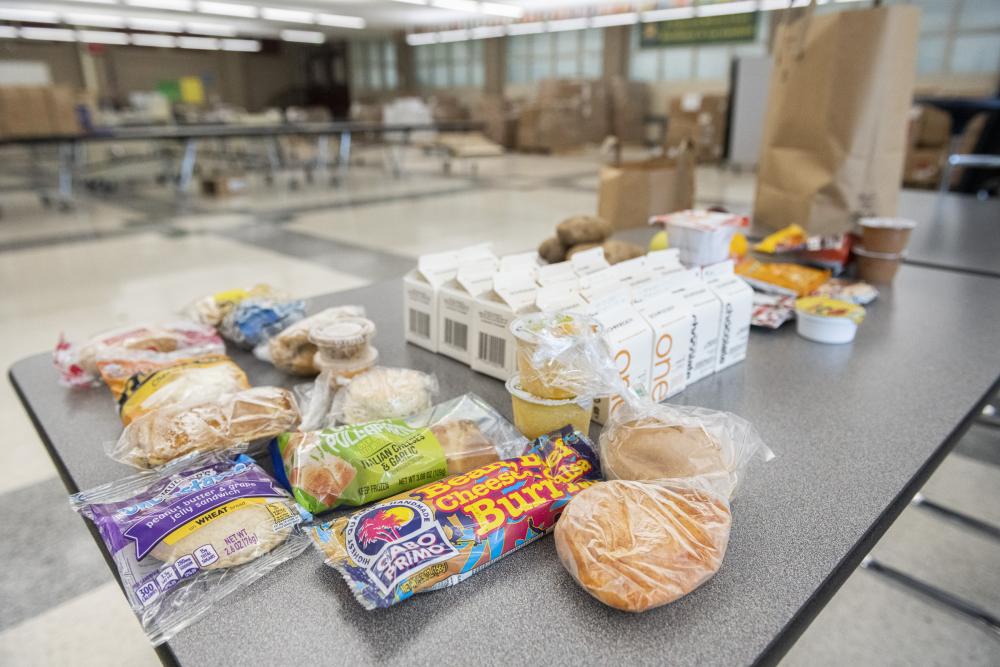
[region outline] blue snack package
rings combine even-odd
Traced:
[[[242,301],[226,315],[219,327],[220,333],[230,341],[245,349],[252,349],[301,319],[305,318],[305,302],[301,300],[282,301],[270,299],[255,299],[251,298]]]

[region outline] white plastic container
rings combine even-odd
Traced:
[[[864,318],[865,310],[861,306],[824,297],[808,297],[796,300],[797,333],[805,338],[818,342],[830,344],[841,344],[851,342],[855,337],[859,324]]]
[[[744,218],[734,214],[699,210],[687,210],[651,218],[650,223],[665,225],[667,230],[671,246],[678,249],[680,253],[680,260],[687,266],[704,266],[721,262],[728,258],[731,240],[736,231],[744,225]]]

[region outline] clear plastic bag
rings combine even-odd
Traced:
[[[153,645],[159,645],[196,620],[227,595],[255,581],[280,564],[300,554],[309,542],[299,525],[312,517],[294,502],[286,491],[248,456],[217,452],[186,457],[158,470],[143,472],[69,497],[73,508],[95,523],[119,573],[127,599]]]
[[[650,400],[633,397],[611,414],[599,438],[599,448],[603,473],[606,479],[646,480],[692,478],[698,477],[708,481],[724,497],[731,498],[742,480],[747,465],[756,455],[767,461],[775,457],[751,423],[734,414],[697,407],[654,403]]]
[[[113,329],[94,336],[82,344],[74,344],[61,337],[53,354],[53,362],[60,374],[60,382],[67,386],[90,386],[104,381],[116,396],[126,380],[136,373],[149,371],[175,363],[179,360],[207,354],[224,354],[225,346],[215,329],[206,325],[188,321],[176,321],[163,323],[135,325]]]
[[[689,593],[710,579],[720,568],[727,548],[731,526],[731,514],[727,499],[695,480],[664,480],[650,483],[619,480],[600,483],[585,489],[568,504],[555,528],[555,541],[557,552],[564,566],[577,583],[602,603],[623,611],[640,612],[672,602]]]
[[[261,386],[215,396],[208,400],[199,394],[187,396],[178,391],[171,391],[172,401],[131,420],[116,442],[107,443],[107,454],[113,459],[141,468],[159,466],[195,451],[200,452],[226,449],[242,443],[261,444],[282,433],[295,428],[301,417],[294,395],[288,390],[279,387]]]
[[[381,420],[308,432],[284,433],[270,446],[276,474],[304,507],[317,514],[344,505],[359,506],[453,474],[461,473],[491,462],[519,455],[530,442],[482,399],[473,394],[466,394],[404,419]]]
[[[375,367],[356,376],[344,387],[338,390],[333,398],[329,415],[337,424],[358,424],[383,419],[405,418],[428,409],[439,389],[436,377],[416,370],[401,368]]]
[[[244,349],[251,350],[257,346],[267,342],[271,337],[305,317],[305,302],[301,300],[286,300],[249,298],[241,301],[224,317],[218,328],[223,337]]]
[[[183,311],[184,315],[194,321],[214,327],[218,327],[226,316],[241,302],[249,298],[260,299],[285,299],[285,295],[266,284],[258,284],[248,289],[240,288],[222,291],[201,298],[188,305]]]
[[[318,347],[309,340],[309,331],[347,317],[365,317],[365,311],[362,306],[349,305],[329,308],[294,323],[270,338],[265,345],[258,346],[254,351],[255,356],[271,363],[281,370],[296,375],[316,375],[320,370],[313,361]]]

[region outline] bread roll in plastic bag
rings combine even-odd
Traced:
[[[316,375],[320,370],[313,361],[318,347],[309,340],[309,334],[311,329],[320,327],[346,317],[365,317],[365,309],[361,306],[348,305],[329,308],[295,322],[269,339],[266,346],[260,346],[254,349],[255,356],[274,365],[285,372],[298,375]]]
[[[555,528],[555,541],[557,552],[565,568],[581,587],[604,604],[624,611],[640,612],[672,602],[701,586],[719,570],[727,548],[731,525],[731,515],[728,503],[724,497],[701,485],[699,480],[667,480],[649,483],[618,480],[600,483],[585,489],[570,501]]]
[[[139,372],[147,372],[175,363],[179,360],[207,354],[221,354],[225,352],[224,342],[212,326],[188,321],[177,321],[164,323],[132,325],[111,330],[98,334],[81,344],[74,344],[61,337],[53,354],[53,361],[60,375],[60,382],[67,386],[89,386],[104,381],[117,397],[126,379]]]
[[[752,424],[735,414],[698,407],[656,403],[632,396],[628,398],[609,418],[599,437],[599,449],[603,473],[606,479],[649,480],[699,477],[711,482],[721,495],[731,498],[742,480],[747,465],[755,456],[767,461],[775,457]]]
[[[343,424],[358,424],[376,420],[408,417],[430,408],[439,388],[436,376],[405,368],[375,367],[352,378],[346,386],[338,390],[333,398],[329,415],[335,422]]]

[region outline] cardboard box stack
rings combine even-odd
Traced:
[[[615,77],[610,81],[611,99],[611,132],[623,143],[644,143],[646,138],[645,133],[645,118],[650,106],[650,93],[648,83],[631,81],[622,77]]]
[[[693,143],[697,160],[703,163],[718,162],[722,158],[725,147],[725,138],[727,126],[728,100],[727,95],[692,93],[688,93],[671,101],[669,109],[666,144],[670,147],[678,146],[689,140]]]
[[[0,137],[23,137],[79,134],[82,130],[78,117],[77,108],[79,101],[77,92],[71,87],[59,85],[49,86],[0,86]]]
[[[923,105],[914,105],[911,110],[908,132],[908,141],[903,173],[903,184],[909,187],[936,188],[940,182],[944,162],[947,156],[951,139],[952,120],[950,114],[933,106]]]
[[[611,114],[610,94],[606,83],[600,80],[576,80],[550,79],[539,82],[536,100],[522,108],[517,130],[517,144],[519,149],[525,150],[560,151],[574,149],[588,143],[601,142],[609,132]]]
[[[508,327],[516,317],[530,313],[563,310],[592,316],[604,325],[604,334],[622,379],[633,389],[661,401],[674,396],[690,384],[746,359],[753,290],[734,273],[731,260],[700,269],[685,269],[675,249],[654,252],[609,266],[600,247],[575,254],[569,261],[539,266],[539,256],[534,252],[496,258],[488,246],[475,246],[461,250],[422,256],[416,268],[404,278],[404,310],[407,340],[467,364],[474,370],[504,381],[516,373],[516,342]],[[593,419],[602,424],[621,402],[620,397],[605,397],[595,402]]]
[[[502,146],[507,149],[513,149],[517,146],[518,114],[517,110],[512,102],[499,95],[486,95],[478,101],[473,117],[484,123],[483,133],[493,142]]]

